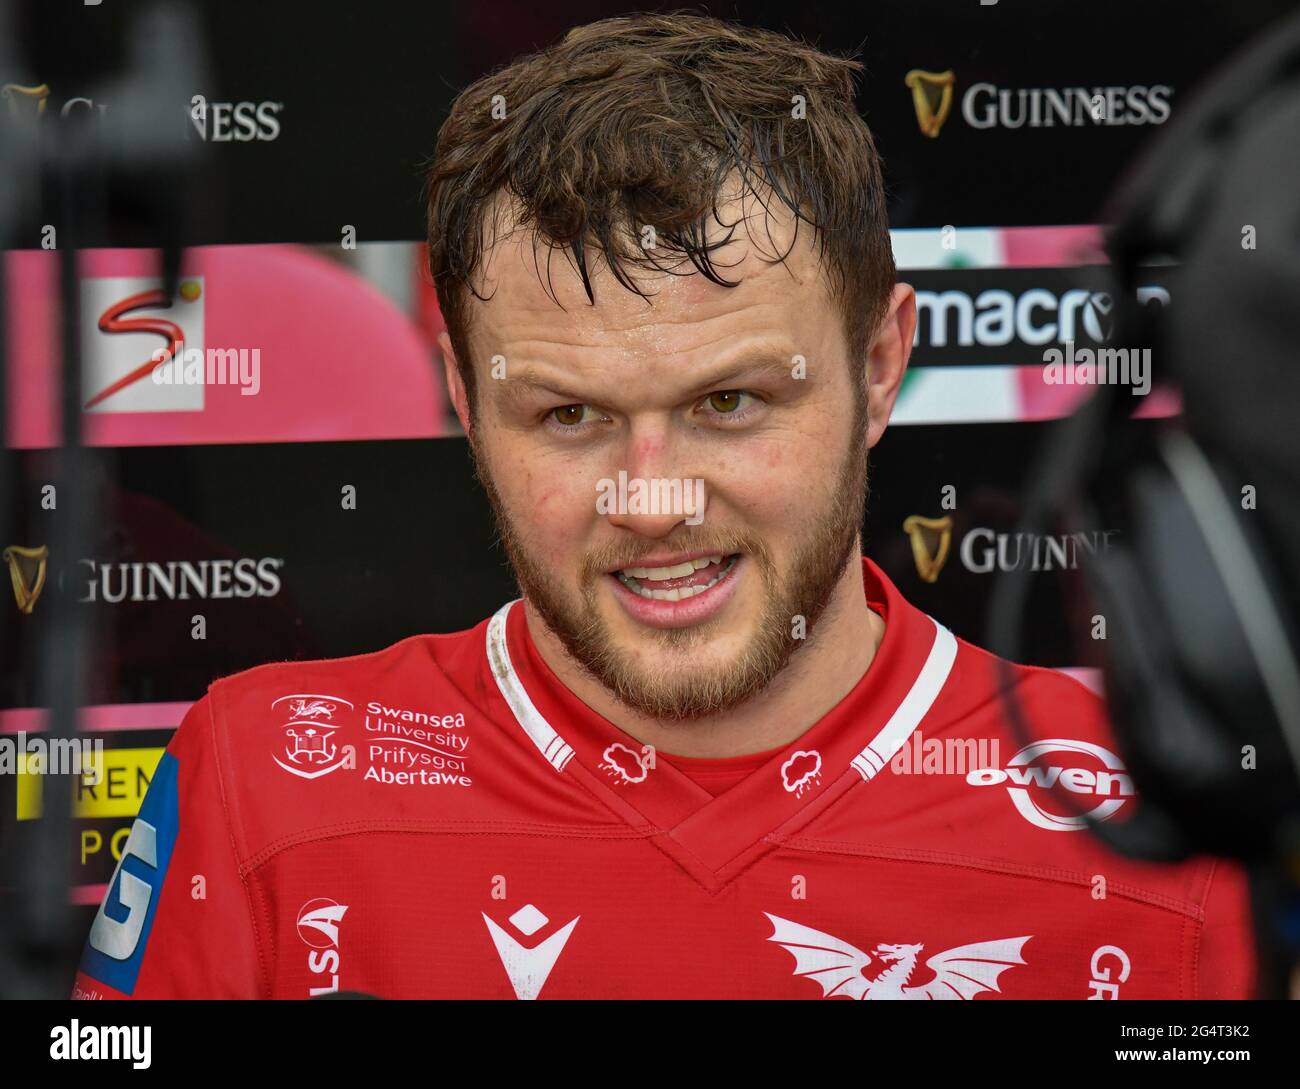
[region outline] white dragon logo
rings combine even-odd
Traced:
[[[930,957],[924,964],[934,973],[934,978],[918,986],[907,985],[924,946],[920,944],[879,944],[874,948],[875,957],[835,937],[765,912],[775,931],[768,940],[779,944],[795,957],[794,976],[812,979],[823,989],[823,997],[843,996],[855,999],[968,1000],[985,991],[999,992],[998,977],[1010,967],[1027,963],[1020,954],[1030,935],[958,946]],[[877,958],[885,966],[870,978],[863,972]]]
[[[326,700],[318,699],[303,699],[299,698],[290,703],[289,712],[292,717],[296,719],[323,716],[327,719],[331,719],[338,706]]]

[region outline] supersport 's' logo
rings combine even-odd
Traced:
[[[161,336],[166,343],[164,363],[174,358],[179,344],[184,340],[184,333],[180,326],[163,318],[142,316],[127,318],[123,316],[137,310],[170,308],[174,302],[163,290],[150,290],[131,295],[107,308],[98,320],[97,325],[100,331],[107,334],[143,333]],[[83,407],[91,408],[123,389],[148,376],[161,362],[152,355],[149,360],[137,366],[90,398]]]

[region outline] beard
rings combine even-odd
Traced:
[[[850,559],[854,559],[868,492],[865,411],[859,408],[849,449],[822,505],[802,520],[810,529],[796,542],[788,568],[779,571],[762,539],[748,532],[704,531],[704,527],[680,526],[666,540],[612,543],[594,550],[584,558],[580,572],[578,601],[548,573],[542,557],[536,557],[505,507],[483,460],[475,450],[475,465],[494,512],[499,536],[523,595],[573,659],[625,706],[660,721],[688,721],[732,710],[766,688],[779,675],[797,649],[809,641]],[[741,553],[762,584],[763,608],[745,647],[729,661],[709,662],[698,653],[722,627],[721,617],[682,629],[644,629],[641,638],[679,656],[681,663],[654,671],[642,665],[637,649],[621,649],[597,607],[597,589],[610,570],[636,566],[640,558],[665,548],[725,555]]]

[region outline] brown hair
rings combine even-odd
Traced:
[[[815,231],[819,254],[841,311],[852,360],[864,358],[895,281],[880,162],[870,131],[856,110],[853,81],[862,64],[825,53],[780,34],[690,14],[615,17],[573,29],[561,42],[477,80],[458,97],[441,129],[428,179],[429,267],[471,405],[475,386],[467,339],[470,294],[482,299],[473,280],[495,240],[503,211],[551,249],[569,252],[592,302],[587,250],[597,248],[622,286],[643,295],[626,268],[659,264],[662,251],[717,283],[734,287],[712,263],[711,252],[726,241],[706,241],[705,226],[731,176],[765,205],[774,197]],[[638,231],[646,223],[655,230],[655,256],[641,247]]]

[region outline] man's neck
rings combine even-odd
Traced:
[[[849,693],[869,668],[884,635],[885,621],[866,605],[862,562],[856,558],[849,563],[806,646],[800,648],[770,685],[734,710],[689,722],[665,723],[628,708],[573,659],[525,600],[526,617],[530,635],[544,661],[575,696],[635,739],[670,755],[709,758],[738,756],[783,746],[801,736]]]

